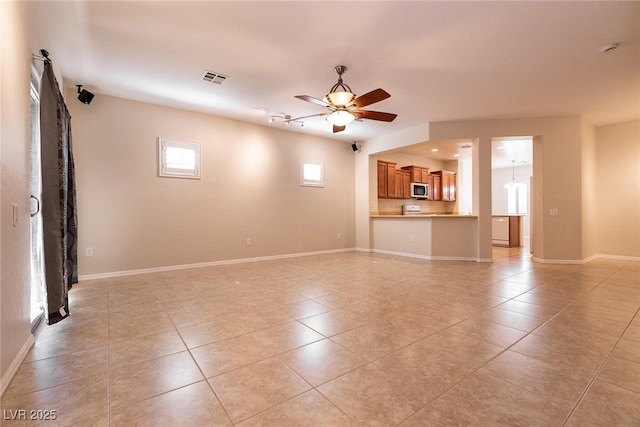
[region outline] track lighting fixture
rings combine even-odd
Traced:
[[[304,128],[304,121],[300,118],[294,118],[288,114],[280,113],[279,114],[271,115],[269,119],[269,123],[273,123],[276,119],[281,119],[284,123],[284,124],[288,126],[291,122],[300,124],[301,128]]]
[[[82,88],[83,85],[77,85],[78,100],[83,103],[89,105],[91,102],[94,97],[94,94]]]

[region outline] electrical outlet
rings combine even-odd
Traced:
[[[337,239],[341,239],[342,236],[341,233],[337,233]]]
[[[416,241],[415,240],[415,235],[410,235],[409,240],[412,242]]]
[[[558,209],[556,208],[551,208],[549,214],[550,216],[554,217],[558,216]]]
[[[93,248],[89,247],[88,247],[86,248],[85,249],[85,256],[89,257],[93,256]]]
[[[252,240],[251,238],[247,238],[246,240],[246,244],[247,246],[251,246],[252,244]]]

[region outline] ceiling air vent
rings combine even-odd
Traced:
[[[205,70],[202,76],[202,80],[206,82],[214,83],[219,84],[221,84],[229,77],[215,72]]]

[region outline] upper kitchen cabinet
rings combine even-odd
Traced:
[[[396,198],[396,163],[378,160],[378,198]]]
[[[388,171],[387,173],[389,163],[382,161],[378,160],[377,165],[377,176],[378,194],[378,198],[387,198],[388,192]],[[395,181],[395,173],[394,175],[394,183]],[[395,189],[395,183],[394,186]]]
[[[411,198],[411,175],[409,171],[401,170],[402,180],[402,197],[403,199],[407,199]]]
[[[429,174],[428,179],[429,190],[427,200],[434,201],[438,201],[442,200],[441,185],[441,175]]]
[[[410,198],[410,187],[411,177],[409,172],[401,169],[396,169],[397,163],[379,160],[377,163],[378,174],[377,178],[378,188],[378,198],[397,199]]]
[[[434,196],[433,200],[450,201],[456,201],[456,172],[446,171],[443,170],[441,171],[430,172],[434,177],[433,192]],[[439,198],[435,198],[438,190],[440,190]],[[440,178],[440,184],[436,183],[437,178]]]
[[[428,168],[419,166],[412,165],[403,167],[402,166],[402,170],[410,172],[410,182],[421,183],[428,183],[428,179],[429,175]]]

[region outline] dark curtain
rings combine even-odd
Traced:
[[[41,83],[40,100],[41,150],[42,194],[41,204],[43,223],[44,262],[46,285],[48,323],[53,324],[69,316],[68,291],[77,280],[77,224],[75,178],[71,138],[70,115],[61,93],[50,61],[46,59]]]

